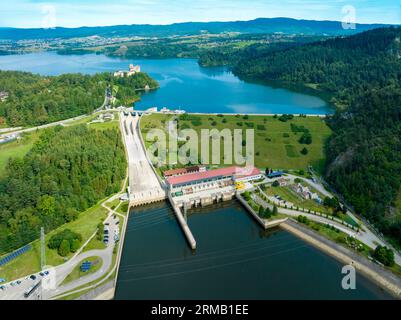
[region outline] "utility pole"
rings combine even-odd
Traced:
[[[46,259],[45,242],[45,236],[44,227],[41,227],[41,270],[43,270],[46,265]]]

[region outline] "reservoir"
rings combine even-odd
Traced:
[[[189,247],[173,212],[167,202],[136,208],[131,213],[129,221],[119,273],[116,295],[116,299],[389,299],[389,295],[361,275],[357,275],[357,290],[346,291],[341,288],[341,264],[288,232],[278,229],[267,231],[262,230],[237,202],[234,201],[190,212],[188,223],[197,241],[198,249],[193,253]],[[305,94],[242,81],[224,68],[201,68],[193,59],[139,60],[127,60],[107,57],[103,55],[59,55],[47,52],[24,55],[0,56],[0,70],[14,70],[25,71],[46,75],[54,75],[79,72],[89,74],[127,69],[130,63],[137,64],[160,83],[160,89],[143,95],[136,107],[143,109],[157,106],[172,109],[182,108],[189,112],[238,113],[285,113],[324,114],[331,113],[332,109],[320,98]]]
[[[197,60],[191,59],[165,59],[161,60],[147,59],[132,59],[128,60],[93,54],[83,55],[59,55],[53,52],[40,53],[21,55],[0,56],[0,70],[13,70],[26,71],[46,75],[58,75],[66,73],[81,73],[92,74],[100,72],[113,72],[119,70],[128,70],[129,64],[140,65],[143,72],[147,73],[160,82],[160,89],[143,95],[142,101],[136,104],[137,108],[142,110],[152,107],[166,107],[172,110],[183,109],[189,112],[220,113],[269,113],[324,114],[332,113],[333,109],[324,101],[317,97],[284,89],[246,82],[241,80],[225,68],[203,68],[198,65]]]
[[[270,231],[263,231],[237,202],[233,201],[194,211],[188,216],[188,223],[198,243],[196,253],[191,251],[172,211],[167,203],[161,203],[136,209],[131,212],[125,241],[115,299],[298,299],[390,299],[389,295],[362,276],[357,274],[357,289],[345,291],[341,288],[342,273],[342,264],[289,233],[278,228]]]

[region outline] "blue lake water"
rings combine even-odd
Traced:
[[[130,63],[139,64],[144,71],[160,82],[160,89],[143,95],[141,102],[137,103],[137,109],[145,109],[151,107],[166,107],[170,109],[183,109],[189,112],[232,113],[268,113],[323,114],[332,113],[332,108],[324,101],[318,97],[283,89],[274,88],[264,85],[246,82],[241,80],[225,68],[201,68],[195,59],[165,59],[161,60],[147,59],[132,59],[128,60],[92,54],[86,55],[60,55],[50,52],[21,55],[0,56],[0,69],[25,71],[47,75],[57,75],[65,73],[75,73],[79,72],[89,74],[127,69]]]
[[[131,213],[127,230],[117,285],[116,299],[255,299],[392,299],[388,294],[358,273],[356,277],[356,290],[343,290],[341,284],[343,275],[341,271],[343,265],[295,236],[279,228],[268,231],[263,230],[237,202],[233,201],[194,211],[188,216],[188,223],[197,241],[197,250],[193,253],[188,245],[172,210],[168,204],[161,203],[134,209]]]

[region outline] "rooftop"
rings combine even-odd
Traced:
[[[260,174],[260,172],[257,168],[253,167],[242,168],[235,166],[223,168],[202,172],[197,172],[179,176],[169,177],[167,179],[167,184],[172,185],[183,184],[192,182],[214,178],[220,177],[235,176],[239,178]]]

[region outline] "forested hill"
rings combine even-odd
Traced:
[[[40,125],[70,118],[91,112],[101,106],[105,99],[106,87],[110,86],[116,89],[118,102],[122,104],[131,104],[138,96],[138,89],[143,89],[147,85],[152,88],[158,86],[157,82],[144,73],[138,73],[132,77],[116,78],[110,73],[104,73],[93,75],[69,74],[53,77],[45,77],[29,73],[9,71],[0,71],[0,92],[8,92],[8,98],[0,102],[0,123],[5,121],[8,126],[29,126]]]
[[[50,129],[45,129],[41,135],[40,139],[23,159],[11,159],[8,164],[5,175],[0,177],[0,255],[22,246],[39,237],[41,227],[45,227],[46,233],[67,222],[75,220],[80,213],[93,206],[100,200],[119,191],[125,174],[126,164],[124,149],[119,130],[115,129],[102,130],[90,129],[84,125],[65,128],[60,126]]]
[[[282,50],[277,50],[270,53],[255,55],[256,49],[248,48],[246,52],[241,53],[241,59],[233,68],[235,73],[241,76],[265,80],[295,83],[312,87],[331,94],[333,98],[333,103],[340,107],[349,105],[352,98],[361,93],[376,88],[394,84],[398,85],[401,78],[400,60],[401,52],[401,28],[380,28],[346,38],[337,38]]]
[[[299,20],[287,18],[260,18],[249,21],[215,22],[196,22],[178,23],[167,25],[128,25],[101,27],[64,28],[44,29],[28,29],[0,28],[0,39],[14,40],[33,39],[47,39],[64,38],[87,37],[91,36],[114,37],[138,36],[147,37],[162,37],[190,35],[195,35],[207,32],[216,34],[226,32],[253,33],[269,33],[280,32],[290,34],[300,34],[315,35],[319,34],[338,35],[348,35],[376,28],[385,25],[371,24],[357,24],[356,29],[344,29],[341,22],[337,21],[325,21]]]
[[[305,85],[330,94],[334,102],[340,107],[335,115],[327,121],[333,130],[333,134],[327,144],[327,157],[326,178],[355,208],[357,212],[374,221],[381,230],[401,245],[401,142],[401,28],[381,28],[345,38],[339,38],[282,49],[278,48],[270,51],[259,45],[236,53],[236,63],[232,66],[236,75],[264,80],[276,80],[285,83]],[[208,59],[214,59],[212,54]]]

